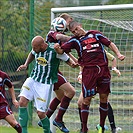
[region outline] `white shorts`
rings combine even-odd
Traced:
[[[43,84],[34,80],[30,77],[28,78],[27,78],[23,85],[21,89],[21,91],[19,96],[23,96],[24,97],[30,101],[34,100],[34,106],[36,107],[37,111],[44,112],[46,112],[48,108],[50,102],[53,89],[53,84]]]

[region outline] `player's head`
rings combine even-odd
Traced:
[[[58,32],[62,32],[63,33],[66,29],[67,25],[65,19],[61,18],[62,17],[58,17],[54,19],[53,19],[51,23],[51,30],[53,30]]]
[[[32,49],[37,53],[45,51],[48,44],[45,42],[44,38],[43,38],[40,36],[35,36],[32,40],[31,44],[32,42]]]
[[[82,28],[81,24],[76,21],[71,21],[69,25],[69,29],[74,35],[79,37],[85,35],[86,33],[84,29]]]
[[[66,21],[68,27],[69,24],[73,19],[70,15],[66,13],[62,13],[59,17],[64,18]]]
[[[73,19],[70,15],[66,13],[62,13],[59,17],[60,17],[66,20],[67,26],[66,30],[64,31],[67,32],[69,28],[69,24]]]

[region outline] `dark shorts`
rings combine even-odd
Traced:
[[[68,82],[62,74],[61,72],[58,72],[58,82],[54,84],[54,90],[58,90],[61,85],[63,85],[63,84]]]
[[[2,105],[1,103],[0,108],[0,119],[5,119],[5,117],[11,114],[12,114],[12,112],[8,104],[4,104]]]
[[[110,81],[111,77],[110,72],[108,66],[104,66],[100,67],[99,66],[96,66],[92,67],[84,67],[82,75],[83,75],[82,78],[82,90],[84,98],[87,97],[93,96],[97,93],[102,94],[109,94],[110,92]]]

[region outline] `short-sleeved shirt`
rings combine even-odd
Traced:
[[[79,57],[78,61],[81,66],[83,66],[82,81],[82,87],[83,97],[89,97],[95,95],[98,91],[98,93],[105,94],[110,92],[110,73],[108,67],[108,61],[104,48],[104,46],[109,46],[111,42],[110,41],[110,40],[106,38],[103,34],[98,31],[96,31],[92,30],[94,31],[89,31],[84,35],[86,36],[78,37],[73,37],[67,42],[62,45],[61,48],[67,53],[71,52],[71,49],[76,49]]]
[[[34,51],[32,51],[32,53],[35,57],[35,62],[36,60],[34,68],[31,73],[30,76],[32,78],[36,81],[41,82],[39,83],[50,84],[55,84],[53,83],[57,82],[58,78],[57,80],[57,74],[60,61],[56,56],[57,56],[57,54],[52,46],[50,47],[49,45],[46,51],[37,53]]]
[[[9,88],[13,87],[12,86],[12,83],[8,75],[4,72],[0,70],[0,105],[4,103],[7,104],[8,103],[6,99],[5,92],[5,85]]]
[[[108,65],[108,61],[104,48],[104,46],[109,46],[111,41],[107,38],[100,32],[95,30],[91,30],[86,33],[85,36],[79,37],[75,37],[77,36],[72,37],[68,42],[64,43],[61,47],[64,51],[64,52],[68,53],[71,52],[71,49],[76,49],[79,57],[78,61],[81,66],[87,66],[87,67],[91,66],[95,66],[97,65],[102,66],[106,66]]]

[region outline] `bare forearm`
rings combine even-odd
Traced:
[[[28,66],[34,59],[34,57],[31,52],[30,52],[26,60],[24,65]]]
[[[69,40],[71,38],[69,36],[61,34],[57,34],[56,37],[56,39],[62,41],[60,42],[65,42]]]
[[[122,60],[121,61],[125,59],[125,56],[121,54],[116,45],[112,42],[111,42],[109,46],[110,49],[117,55],[118,59]]]
[[[12,101],[15,101],[16,99],[14,88],[13,85],[11,89],[10,87],[9,90],[8,90],[12,99]]]

